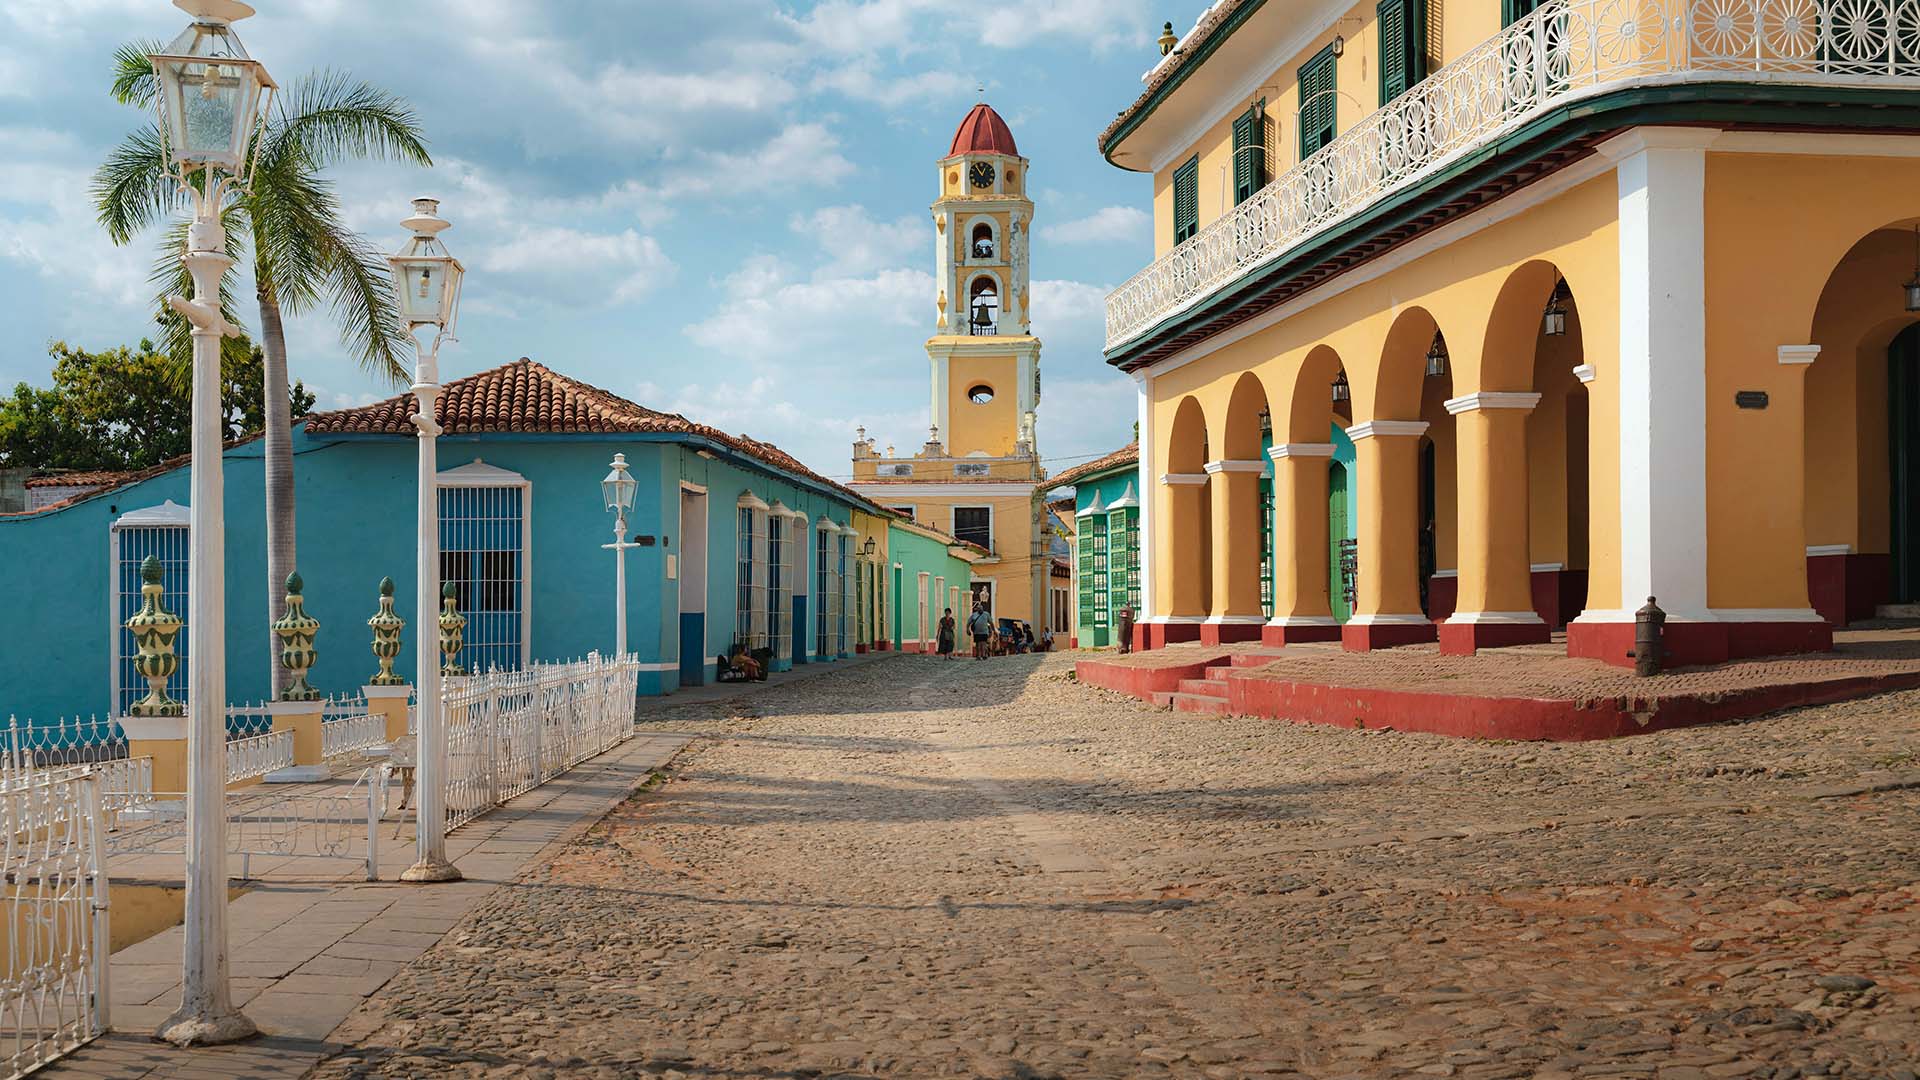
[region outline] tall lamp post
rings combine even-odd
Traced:
[[[623,658],[627,655],[627,593],[625,569],[625,551],[636,545],[626,540],[627,514],[632,509],[637,483],[631,476],[623,453],[616,453],[610,471],[600,484],[606,509],[616,515],[614,543],[601,546],[616,551],[616,659]]]
[[[434,328],[430,346],[413,337],[416,353],[414,422],[418,445],[416,611],[421,630],[416,635],[417,762],[420,774],[417,790],[417,862],[401,874],[401,880],[416,882],[457,881],[463,876],[446,855],[445,800],[447,753],[438,639],[431,631],[441,599],[436,437],[441,431],[434,407],[440,392],[437,369],[437,350],[454,332],[464,268],[437,237],[450,223],[437,215],[438,200],[419,197],[412,202],[413,213],[400,224],[412,234],[400,252],[390,257],[399,309],[411,337],[424,327]]]
[[[219,284],[232,261],[225,253],[224,209],[230,200],[247,189],[252,158],[275,84],[260,63],[250,58],[230,26],[254,11],[236,0],[174,0],[193,21],[160,52],[150,55],[159,85],[160,122],[171,179],[193,199],[193,214],[182,262],[193,280],[193,299],[169,296],[168,305],[190,322],[193,346],[190,499],[190,608],[188,618],[194,637],[189,666],[185,935],[182,1000],[179,1009],[159,1026],[155,1036],[181,1046],[230,1042],[254,1035],[256,1026],[233,1006],[227,976],[227,904],[225,787],[224,548],[220,338],[240,333],[220,313]]]

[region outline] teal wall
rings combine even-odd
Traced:
[[[709,488],[708,579],[703,681],[713,678],[711,658],[730,643],[734,626],[736,507],[741,491],[845,524],[851,515],[849,501],[711,444],[706,458],[680,437],[444,435],[437,444],[441,471],[475,461],[519,473],[530,481],[531,518],[526,590],[531,605],[530,656],[535,661],[565,659],[614,648],[614,554],[600,547],[614,538],[598,487],[615,452],[625,453],[638,483],[629,536],[652,536],[656,543],[627,552],[629,647],[647,667],[639,683],[642,694],[667,692],[680,685],[678,587],[666,577],[666,554],[680,554],[678,502],[682,479]],[[396,610],[408,623],[396,671],[411,679],[418,614],[414,609],[415,440],[406,437],[313,436],[294,430],[299,571],[305,580],[306,610],[322,622],[312,683],[326,693],[354,693],[376,671],[366,620],[377,608],[377,584],[383,575],[396,581]],[[0,712],[43,723],[65,715],[108,715],[113,648],[109,526],[124,513],[172,501],[188,505],[189,473],[182,468],[51,511],[0,517],[0,562],[29,587],[17,591],[7,648],[0,649]],[[261,442],[232,447],[225,456],[228,702],[261,701],[271,692]],[[809,535],[807,581],[812,591],[812,544]]]
[[[1124,495],[1129,485],[1133,485],[1135,500],[1139,501],[1138,479],[1139,475],[1137,466],[1129,465],[1110,472],[1082,479],[1075,485],[1075,505],[1076,513],[1091,506],[1097,493],[1103,505],[1110,505]]]
[[[890,562],[894,576],[890,582],[894,649],[902,649],[906,642],[919,640],[919,575],[924,572],[932,579],[943,578],[948,585],[958,584],[964,587],[971,575],[971,565],[965,560],[952,554],[948,544],[891,524],[888,539]],[[944,603],[929,595],[928,640],[935,638]],[[964,613],[956,612],[956,619],[964,622]]]

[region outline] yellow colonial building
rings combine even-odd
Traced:
[[[873,500],[985,550],[973,567],[970,590],[996,617],[1044,623],[1049,562],[1040,517],[1042,480],[1035,431],[1040,392],[1040,341],[1030,333],[1029,239],[1034,207],[1028,196],[1028,161],[1019,155],[1012,133],[997,112],[982,102],[967,113],[937,169],[937,197],[931,206],[936,255],[933,336],[926,342],[931,384],[928,438],[917,452],[899,457],[890,445],[883,455],[863,427],[853,449],[854,489]]]
[[[1676,663],[1830,647],[1832,626],[1920,597],[1920,514],[1911,491],[1920,438],[1920,267],[1920,5],[1876,0],[1362,0],[1218,0],[1182,38],[1168,30],[1143,92],[1099,138],[1108,161],[1152,176],[1157,258],[1108,297],[1107,355],[1140,389],[1144,646],[1189,639],[1341,640],[1354,650],[1436,639],[1447,652],[1546,640],[1564,627],[1568,652],[1628,664],[1635,609],[1657,596]]]

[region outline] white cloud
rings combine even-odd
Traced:
[[[131,311],[151,308],[153,291],[147,280],[153,248],[142,237],[126,247],[116,247],[98,225],[89,193],[92,169],[85,161],[86,150],[69,134],[36,128],[0,127],[0,144],[9,148],[0,163],[0,260],[17,263],[71,291],[76,309],[95,309],[101,303]]]
[[[1151,239],[1151,215],[1136,207],[1115,205],[1102,208],[1085,217],[1040,228],[1043,240],[1066,245],[1119,244],[1139,244]]]
[[[844,355],[849,346],[848,329],[857,325],[869,332],[876,326],[907,328],[922,324],[932,328],[933,279],[929,273],[899,269],[882,270],[870,276],[791,279],[772,256],[754,257],[721,284],[728,298],[716,313],[687,327],[684,333],[698,345],[730,356],[745,357],[777,354],[796,357],[811,354]]]
[[[876,222],[862,205],[822,207],[809,214],[796,214],[789,222],[790,230],[808,241],[829,260],[813,272],[815,279],[866,275],[887,267],[897,267],[924,248],[930,224],[912,217],[904,217],[890,223]]]
[[[918,71],[893,75],[882,74],[877,65],[870,62],[850,62],[828,68],[816,74],[811,89],[833,91],[853,99],[895,108],[918,103],[942,101],[960,101],[976,84],[973,78],[959,73],[938,70]]]
[[[980,40],[983,44],[1005,47],[1025,47],[1044,37],[1057,37],[1086,44],[1102,50],[1126,44],[1145,46],[1158,25],[1148,13],[1145,0],[1031,0],[1027,3],[990,9],[981,24]]]
[[[592,233],[562,226],[519,226],[510,238],[483,251],[474,262],[478,269],[504,275],[534,274],[549,280],[548,297],[562,307],[587,307],[628,302],[673,277],[676,268],[655,239],[630,229],[610,234]]]
[[[1033,298],[1031,319],[1035,334],[1054,344],[1078,348],[1092,347],[1097,352],[1104,339],[1105,302],[1111,286],[1064,280],[1037,280],[1032,283]]]

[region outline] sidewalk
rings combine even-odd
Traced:
[[[381,882],[263,881],[235,900],[230,907],[230,970],[236,1004],[261,1028],[264,1037],[233,1046],[182,1051],[153,1041],[149,1034],[177,1005],[184,934],[178,926],[114,954],[111,965],[112,1032],[41,1072],[41,1076],[134,1078],[299,1077],[334,1047],[325,1037],[406,964],[438,942],[465,914],[557,843],[590,826],[673,758],[693,736],[642,730],[633,739],[455,831],[448,839],[449,854],[467,877],[463,882],[425,886],[392,881],[414,856],[412,843],[382,843]]]

